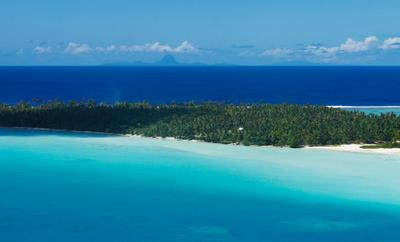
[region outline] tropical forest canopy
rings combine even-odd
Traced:
[[[235,105],[215,103],[194,103],[159,105],[152,105],[146,102],[132,103],[98,104],[92,101],[84,102],[71,101],[67,103],[53,101],[39,104],[32,103],[19,103],[15,105],[0,104],[0,127],[20,127],[56,129],[142,135],[152,137],[173,137],[183,139],[194,139],[209,142],[228,144],[232,143],[248,145],[267,145],[300,147],[306,145],[331,145],[351,143],[396,143],[400,138],[400,117],[393,114],[370,115],[356,111],[348,111],[320,106],[306,105],[289,105],[285,104],[277,105],[264,104],[244,105]]]

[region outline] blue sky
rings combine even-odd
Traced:
[[[400,65],[400,0],[282,0],[278,1],[260,0],[142,0],[115,0],[111,1],[95,0],[13,0],[0,2],[0,65],[92,65],[116,62],[155,62],[167,54],[172,54],[181,62],[200,62],[209,64],[224,63],[249,65],[300,64]]]

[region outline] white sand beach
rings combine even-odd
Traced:
[[[326,150],[346,152],[364,153],[381,154],[396,155],[400,155],[400,148],[388,148],[368,149],[364,149],[360,146],[367,145],[372,145],[370,144],[346,144],[344,145],[320,146],[305,146],[304,149],[315,150]],[[121,134],[114,134],[98,132],[86,131],[74,131],[53,129],[41,128],[30,128],[16,127],[12,127],[7,129],[22,130],[44,131],[55,132],[64,132],[88,134],[108,135],[117,136],[121,136],[133,138],[139,138],[160,140],[181,141],[185,141],[193,143],[198,143],[211,144],[213,143],[208,143],[204,141],[198,140],[184,140],[178,139],[174,137],[146,137],[141,135]],[[235,146],[239,144],[229,144]],[[272,146],[262,146],[265,147],[274,147]],[[224,146],[226,145],[220,144],[218,144]],[[256,145],[252,147],[257,147]]]
[[[395,155],[400,155],[400,148],[386,148],[368,149],[360,148],[364,145],[373,145],[371,144],[346,144],[342,145],[320,146],[305,146],[304,149],[313,150],[325,150],[345,152],[364,153],[380,154]],[[133,135],[127,134],[126,137],[142,138],[153,139],[164,140],[187,141],[189,140],[182,140],[172,137],[165,137],[167,138],[160,137],[156,137],[152,138],[148,137],[145,137],[141,135]],[[191,140],[190,141],[191,142],[199,143],[203,143],[207,144],[207,142],[196,140]],[[273,146],[266,146],[262,146],[265,147],[274,147]],[[236,144],[229,144],[232,145],[238,145]],[[251,146],[254,147],[258,147],[256,146]]]
[[[360,147],[364,145],[358,144],[345,144],[347,145],[329,146],[308,146],[304,148],[309,149],[329,150],[336,151],[350,152],[365,153],[386,154],[395,155],[400,155],[400,148],[386,148],[368,149],[364,149]]]

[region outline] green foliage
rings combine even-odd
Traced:
[[[396,143],[400,138],[400,118],[393,114],[369,115],[360,112],[343,110],[311,105],[271,105],[267,104],[257,105],[235,105],[212,103],[197,104],[193,103],[161,105],[152,105],[146,102],[134,103],[121,102],[111,105],[102,103],[98,104],[93,101],[81,103],[74,101],[66,103],[53,101],[46,103],[38,104],[20,103],[13,105],[0,104],[0,126],[7,127],[20,127],[43,128],[142,135],[152,137],[174,137],[184,139],[194,139],[217,143],[231,143],[247,145],[268,145],[298,147],[306,145],[332,145],[352,143]]]

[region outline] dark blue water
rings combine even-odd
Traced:
[[[145,100],[155,103],[183,102],[188,101],[219,101],[237,103],[248,102],[288,103],[332,105],[400,105],[400,67],[0,67],[0,102],[14,103],[23,100],[28,101],[34,98],[45,100],[54,99],[65,100],[76,99],[74,100],[91,99],[108,102],[123,101],[141,101]]]

